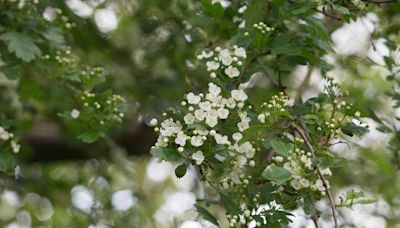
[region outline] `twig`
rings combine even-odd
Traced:
[[[316,211],[316,213],[311,215],[311,218],[315,226],[315,228],[319,228],[318,221],[319,215],[317,210],[315,209]],[[314,208],[315,208],[315,202],[314,198],[311,196],[308,197],[310,201]]]
[[[337,217],[336,208],[334,200],[333,195],[330,190],[326,180],[321,171],[319,167],[319,163],[316,166],[317,175],[318,174],[320,178],[327,193],[329,201],[331,205],[331,207],[333,218],[335,224],[335,228],[339,228],[338,220]],[[294,130],[298,132],[301,137],[305,142],[307,146],[310,150],[313,158],[317,160],[316,152],[310,141],[309,137],[306,131],[301,127],[296,124],[293,123],[291,126]]]
[[[320,9],[315,8],[316,11],[326,16],[338,21],[342,21],[342,20],[341,18],[331,14],[329,14],[324,11],[318,10]]]

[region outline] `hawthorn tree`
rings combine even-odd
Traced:
[[[25,190],[38,193],[58,206],[57,216],[30,218],[30,225],[87,226],[123,226],[129,223],[134,227],[157,226],[153,220],[155,211],[149,192],[156,194],[158,188],[145,186],[140,158],[128,159],[129,154],[151,154],[156,160],[174,163],[176,177],[181,178],[191,172],[196,182],[197,201],[194,206],[199,218],[219,227],[289,227],[295,216],[292,212],[300,209],[319,227],[322,219],[327,226],[337,227],[349,225],[359,226],[343,214],[343,208],[351,208],[355,205],[384,203],[391,209],[381,214],[388,226],[398,224],[398,194],[400,187],[395,181],[400,167],[398,122],[400,57],[398,12],[400,7],[397,1],[331,1],[327,0],[305,1],[261,0],[235,1],[107,1],[82,3],[92,10],[111,9],[119,15],[120,25],[115,31],[101,30],[101,24],[75,8],[73,1],[0,1],[0,168],[4,192],[12,190],[23,196]],[[343,54],[332,40],[333,32],[353,23],[367,23],[368,32],[364,47],[369,52]],[[68,214],[63,207],[72,187],[86,182],[96,197],[90,207],[67,215],[68,220],[54,218]],[[118,214],[110,203],[109,195],[122,186],[131,188],[141,202],[130,213]],[[31,205],[27,203],[18,204],[16,211],[33,211],[47,200],[42,199]],[[30,173],[39,163],[65,161],[55,166],[40,165],[45,174]],[[73,177],[58,173],[61,169],[82,172]],[[45,190],[35,180],[54,186],[57,191]],[[103,179],[120,187],[98,187]],[[0,221],[9,224],[19,214],[3,217]],[[120,179],[132,176],[130,185],[121,184]],[[80,167],[80,160],[91,159],[88,167]],[[300,81],[298,69],[306,69]],[[184,221],[178,218],[171,227]],[[371,136],[380,138],[371,144]],[[63,195],[63,200],[58,200],[57,195]],[[71,159],[78,162],[64,163]],[[134,164],[136,171],[129,169]]]

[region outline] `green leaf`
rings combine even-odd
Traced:
[[[353,123],[350,123],[345,126],[341,128],[341,131],[345,134],[352,137],[354,135],[358,136],[362,136],[363,135],[369,131],[367,128],[360,126],[358,126]]]
[[[377,201],[377,199],[371,198],[364,198],[356,200],[356,202],[354,203],[361,204],[369,204],[376,203]]]
[[[16,165],[15,157],[8,151],[7,150],[3,150],[3,148],[1,148],[0,151],[0,172],[3,173],[10,174],[13,172]]]
[[[262,176],[274,182],[275,184],[280,185],[284,184],[286,182],[291,179],[291,173],[287,170],[281,167],[279,167],[274,164],[272,164],[266,168],[262,174]]]
[[[348,8],[338,5],[334,5],[334,9],[340,13],[340,14],[344,15],[348,15],[350,14],[350,10]]]
[[[285,157],[287,157],[288,156],[290,151],[293,149],[293,144],[286,144],[286,145],[283,143],[275,140],[271,140],[270,143],[270,144],[276,153]]]
[[[238,205],[235,204],[229,196],[221,192],[219,192],[221,199],[222,202],[225,208],[229,214],[236,215],[241,213],[241,211]]]
[[[248,27],[252,27],[253,25],[254,24],[264,20],[263,19],[263,18],[266,12],[266,10],[261,5],[266,3],[262,1],[256,1],[251,4],[249,4],[245,12],[244,13],[244,17],[246,21],[246,26]]]
[[[182,164],[178,166],[175,170],[175,175],[179,178],[183,177],[186,173],[187,172],[187,168],[186,164]]]
[[[261,129],[267,127],[264,125],[255,125],[253,126],[252,126],[248,128],[243,132],[243,136],[239,143],[242,143],[248,141],[248,139],[249,139]]]
[[[4,34],[0,36],[0,40],[2,40],[6,42],[8,46],[8,51],[15,54],[17,57],[25,62],[29,62],[33,60],[37,57],[41,55],[41,52],[34,42],[34,41],[31,36],[27,35],[28,34],[14,32],[10,32]]]
[[[21,75],[20,72],[20,67],[16,66],[8,65],[4,65],[6,66],[0,66],[0,72],[2,72],[7,78],[11,80],[15,80],[19,79]]]
[[[315,36],[317,39],[325,41],[329,41],[330,39],[330,37],[328,31],[327,32],[326,27],[322,24],[321,20],[314,17],[309,17],[304,19],[307,23],[311,34]]]
[[[308,197],[304,197],[304,205],[303,209],[305,213],[305,214],[309,215],[313,215],[311,216],[315,217],[317,216],[317,211],[312,203]]]
[[[181,158],[179,154],[176,150],[168,148],[167,148],[158,147],[151,150],[151,153],[153,156],[162,160],[169,161],[177,161]]]
[[[213,4],[211,0],[203,0],[201,1],[202,5],[202,8],[204,12],[208,14],[217,19],[221,19],[224,14],[224,9],[219,2],[217,2]]]
[[[215,225],[219,227],[219,225],[218,221],[215,216],[214,216],[206,209],[202,207],[197,204],[193,205],[195,206],[197,212],[205,219]]]
[[[59,28],[49,28],[46,32],[42,33],[43,36],[55,46],[58,47],[63,47],[65,40],[63,36],[62,35],[62,30]]]
[[[301,46],[300,46],[295,43],[296,39],[299,39],[295,35],[287,33],[286,33],[279,35],[273,39],[270,45],[271,50],[274,55],[280,54],[287,55],[297,55],[301,54]]]
[[[103,133],[97,130],[92,129],[84,132],[79,135],[78,134],[78,139],[81,139],[83,142],[88,143],[92,143],[99,139],[101,137],[103,137]]]

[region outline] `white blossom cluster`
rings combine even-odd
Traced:
[[[207,51],[202,51],[202,54],[197,55],[197,59],[205,61],[207,69],[210,73],[210,77],[213,78],[220,77],[225,78],[227,77],[231,79],[239,77],[241,73],[241,69],[243,65],[245,60],[247,57],[245,49],[243,47],[239,47],[235,45],[232,49],[222,49],[221,47],[217,47],[213,50]]]
[[[259,31],[263,34],[268,33],[266,32],[274,31],[274,28],[272,27],[267,26],[264,22],[261,22],[253,24],[253,28],[254,28]]]
[[[80,103],[81,101],[84,108],[89,113],[97,113],[96,118],[98,120],[100,125],[104,125],[108,122],[120,122],[125,115],[121,110],[121,106],[125,101],[123,97],[119,95],[113,94],[109,96],[104,99],[103,95],[90,92],[84,91],[80,97]],[[70,114],[73,119],[77,119],[80,115],[82,110],[73,109]]]
[[[9,132],[4,128],[0,126],[0,141],[8,142],[11,148],[14,153],[18,153],[20,150],[20,146],[14,138],[14,134],[10,132]]]
[[[255,208],[245,204],[247,203],[243,203],[240,205],[241,209],[241,214],[235,215],[227,215],[227,218],[229,222],[229,227],[239,227],[236,225],[240,225],[240,227],[247,224],[252,223],[257,227],[262,227],[262,225],[268,224],[268,220],[262,221],[253,219],[255,218],[253,217],[265,217],[265,205],[258,204]],[[249,200],[256,203],[260,201],[261,193],[260,191],[253,196],[254,197]],[[269,206],[275,209],[280,209],[281,207],[282,206],[275,201],[269,203]],[[244,198],[248,197],[245,195],[243,195],[243,199]]]
[[[291,173],[291,178],[290,185],[296,190],[305,189],[309,189],[315,191],[319,191],[322,195],[326,195],[326,190],[321,179],[319,177],[315,168],[312,163],[312,156],[311,152],[307,152],[299,148],[295,148],[294,150],[289,152],[289,156],[285,158],[281,156],[276,156],[272,158],[275,164],[281,166],[287,170]],[[330,168],[326,168],[321,170],[322,175],[328,176],[332,175]],[[304,140],[296,137],[295,141],[300,144],[304,144]],[[329,182],[326,180],[327,184],[329,188]]]
[[[211,156],[222,161],[228,159],[214,152],[218,150],[227,150],[232,164],[232,171],[229,179],[236,183],[241,181],[242,170],[245,165],[255,163],[251,159],[253,158],[256,151],[252,144],[248,141],[244,142],[240,142],[243,136],[242,134],[249,126],[251,119],[243,108],[248,96],[243,90],[232,90],[229,97],[223,97],[221,88],[213,83],[209,83],[208,88],[208,93],[195,94],[191,92],[186,95],[186,100],[181,103],[183,110],[180,111],[180,119],[175,119],[171,117],[165,118],[155,130],[160,133],[154,148],[175,148],[186,157],[190,157],[196,165],[201,165],[207,156]],[[220,123],[233,120],[236,130],[232,135],[226,135],[222,133]],[[153,118],[151,125],[156,126],[158,121]],[[233,116],[240,118],[229,118]],[[212,145],[211,153],[209,150]]]
[[[265,123],[266,119],[270,118],[274,119],[277,116],[281,115],[285,115],[288,113],[287,108],[289,105],[289,98],[281,92],[277,95],[274,95],[270,101],[268,102],[263,102],[262,107],[266,108],[264,112],[260,113],[257,117],[257,118],[261,123]]]

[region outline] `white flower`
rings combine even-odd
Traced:
[[[227,118],[229,114],[229,110],[224,108],[220,108],[216,111],[218,112],[218,117],[221,119],[225,119]]]
[[[200,96],[198,96],[191,92],[192,93],[187,94],[186,98],[187,98],[189,104],[197,104],[199,103],[201,99]]]
[[[238,170],[233,170],[230,174],[230,179],[231,179],[233,183],[238,184],[240,184],[241,183],[240,174]]]
[[[233,134],[232,137],[235,141],[240,141],[241,140],[243,136],[240,132],[237,132]]]
[[[158,120],[154,118],[152,120],[151,118],[150,125],[152,126],[156,126],[158,124]]]
[[[277,156],[273,158],[275,159],[274,160],[277,162],[281,162],[285,159],[281,156]]]
[[[213,109],[209,109],[211,110],[208,110],[207,115],[208,118],[211,118],[218,119],[219,115],[220,114],[216,111],[218,110]]]
[[[241,153],[245,153],[247,158],[253,158],[255,153],[255,150],[250,142],[246,142],[242,144],[241,144],[238,149],[239,152]]]
[[[203,137],[201,136],[192,136],[191,139],[191,144],[196,147],[201,147],[199,146],[203,145]]]
[[[227,67],[224,72],[225,72],[226,75],[231,78],[238,77],[240,74],[239,70],[235,67],[232,67],[231,65]]]
[[[302,155],[301,157],[301,161],[305,164],[305,168],[306,167],[311,170],[312,170],[313,166],[312,168],[312,161],[310,157],[309,159],[306,155]]]
[[[218,122],[217,118],[211,117],[212,116],[207,116],[206,119],[206,121],[205,121],[208,126],[211,127],[215,127],[218,123]]]
[[[208,86],[209,86],[208,90],[210,94],[214,95],[216,98],[221,92],[221,88],[213,83],[209,83]]]
[[[18,144],[13,140],[11,142],[11,146],[14,153],[18,153],[20,150],[20,145]]]
[[[247,118],[247,112],[242,110],[238,111],[238,114],[240,118],[242,121]]]
[[[202,151],[197,151],[197,152],[192,154],[192,156],[191,156],[194,161],[195,159],[195,161],[197,165],[201,165],[204,160],[205,157],[204,156]]]
[[[247,122],[242,121],[237,124],[237,125],[239,129],[240,132],[242,132],[247,129],[249,128],[249,123]]]
[[[302,186],[300,182],[296,177],[295,179],[293,179],[290,183],[292,187],[296,190],[299,190]]]
[[[263,114],[259,114],[257,118],[258,118],[258,119],[261,123],[265,123],[265,115]]]
[[[325,189],[323,185],[323,182],[319,179],[318,179],[315,184],[315,187],[320,191],[324,191]]]
[[[322,175],[324,175],[331,176],[332,174],[331,170],[328,168],[321,170]]]
[[[228,66],[231,65],[232,61],[233,63],[233,58],[229,55],[227,56],[225,56],[221,58],[220,59],[224,65]]]
[[[202,121],[206,118],[207,114],[206,112],[200,109],[196,109],[198,110],[195,110],[194,114],[196,119],[200,121]]]
[[[166,142],[164,141],[165,137],[161,135],[158,137],[156,144],[155,142],[155,147],[166,147],[168,146],[168,142]]]
[[[229,187],[229,185],[225,180],[222,184],[222,185],[224,189],[228,189]]]
[[[77,119],[80,115],[80,112],[78,110],[74,109],[73,109],[70,114],[73,119]]]
[[[243,91],[245,90],[238,89],[240,90],[232,90],[231,92],[231,96],[234,100],[239,101],[246,101],[248,98],[247,94]]]
[[[185,146],[187,138],[189,137],[182,132],[179,132],[177,135],[176,140],[175,138],[175,142],[177,145],[184,146]]]
[[[164,120],[161,124],[160,134],[165,137],[168,137],[172,135],[180,132],[182,128],[182,127],[179,121],[178,121],[175,123],[172,118],[171,118]]]
[[[235,159],[237,159],[237,165],[240,167],[244,167],[242,166],[246,165],[247,161],[247,158],[243,156],[239,156]]]
[[[224,49],[220,51],[218,57],[220,58],[218,59],[223,59],[229,57],[231,57],[231,54],[229,50],[228,49]]]
[[[189,113],[184,116],[184,120],[186,124],[193,124],[195,120],[195,116],[193,114]]]
[[[211,108],[211,103],[208,101],[203,101],[205,102],[200,102],[199,104],[199,108],[205,111],[209,111]]]
[[[199,129],[197,130],[198,134],[199,135],[206,136],[207,135],[209,131],[206,129]]]
[[[217,133],[217,134],[214,135],[214,138],[217,144],[223,145],[228,144],[228,137]]]
[[[212,51],[208,52],[208,53],[204,51],[202,51],[202,57],[207,58],[209,58],[213,56],[214,52]]]
[[[5,141],[9,139],[10,137],[11,139],[11,135],[2,127],[0,127],[0,139],[4,140]]]
[[[241,57],[246,58],[247,56],[246,57],[246,52],[244,48],[240,47],[238,49],[237,47],[234,51],[234,53],[237,57]]]
[[[232,109],[235,108],[236,104],[235,100],[232,98],[230,98],[226,100],[226,105],[227,107]]]
[[[300,183],[304,188],[308,188],[310,185],[310,181],[308,179],[302,178],[300,179]]]
[[[218,69],[220,66],[221,65],[217,62],[213,61],[207,61],[206,63],[207,69],[208,71],[217,70],[218,70]]]

